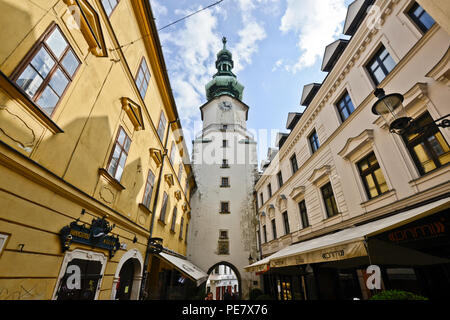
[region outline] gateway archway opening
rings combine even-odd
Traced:
[[[239,300],[241,297],[241,285],[240,276],[238,272],[234,266],[226,262],[218,263],[209,269],[208,274],[209,276],[206,282],[206,286],[205,295],[211,292],[214,300]]]

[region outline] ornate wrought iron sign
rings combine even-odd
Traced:
[[[88,245],[109,250],[110,259],[114,256],[115,252],[120,249],[119,237],[117,236],[108,235],[115,226],[115,224],[111,226],[104,218],[93,219],[90,227],[88,227],[84,224],[78,224],[79,219],[62,228],[60,232],[60,236],[63,252],[69,249],[71,244],[74,242]]]

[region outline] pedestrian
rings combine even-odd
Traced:
[[[214,300],[213,297],[213,296],[212,292],[208,292],[204,300]]]
[[[224,300],[232,300],[232,296],[230,290],[231,289],[227,289],[227,290],[224,295]]]

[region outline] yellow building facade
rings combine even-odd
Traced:
[[[176,269],[168,261],[157,259],[147,250],[149,238],[160,237],[165,251],[182,258],[186,251],[186,236],[190,218],[189,194],[195,185],[181,128],[149,2],[129,0],[39,0],[27,1],[1,0],[0,5],[0,159],[0,299],[136,299],[158,294],[148,290],[158,290],[158,274],[164,269]],[[150,270],[147,278],[145,270]]]

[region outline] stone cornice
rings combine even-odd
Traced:
[[[342,149],[338,152],[338,155],[346,159],[349,159],[353,152],[356,150],[362,145],[368,142],[373,141],[373,130],[371,129],[366,129],[357,136],[349,138]]]

